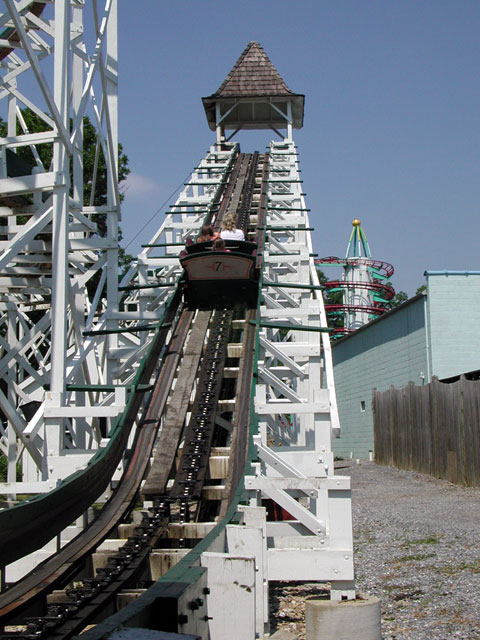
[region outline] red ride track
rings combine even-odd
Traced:
[[[341,266],[348,264],[354,266],[358,264],[363,264],[377,271],[384,277],[389,278],[393,275],[394,269],[392,265],[383,261],[376,260],[369,258],[352,258],[344,259],[333,256],[313,260],[316,265],[329,264],[337,264]]]
[[[328,313],[329,310],[334,311],[349,311],[354,312],[358,311],[378,315],[382,315],[385,311],[384,307],[379,307],[363,305],[352,305],[336,304],[331,305],[325,305],[325,308]]]
[[[379,282],[372,282],[368,283],[362,282],[340,281],[330,281],[323,283],[323,287],[328,290],[335,288],[343,288],[341,289],[352,287],[375,291],[384,294],[384,300],[390,300],[395,296],[395,291],[390,284],[383,284]]]

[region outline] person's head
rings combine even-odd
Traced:
[[[217,238],[213,241],[212,250],[217,251],[225,251],[226,247],[226,245],[225,241],[221,238]]]
[[[233,214],[229,214],[224,217],[224,218],[222,222],[222,230],[228,231],[232,231],[236,229],[237,221],[237,216]]]
[[[214,233],[213,227],[210,225],[203,225],[201,229],[200,235],[203,236],[208,236],[213,237]]]
[[[203,225],[200,230],[200,234],[197,239],[197,243],[199,241],[209,241],[213,239],[214,235],[214,231],[212,226],[210,225]]]

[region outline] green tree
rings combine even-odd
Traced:
[[[409,297],[407,293],[403,291],[398,291],[393,298],[384,305],[387,310],[390,310],[402,304],[409,299]]]
[[[93,185],[97,137],[97,131],[89,119],[86,116],[83,120],[84,152],[83,150],[84,174],[84,202],[89,205],[90,201]],[[100,148],[97,173],[93,201],[93,206],[102,206],[107,204],[107,170],[102,148]],[[125,180],[130,171],[128,164],[128,158],[123,151],[123,147],[120,143],[118,146],[118,179],[119,183]],[[99,229],[100,235],[106,235],[106,222],[104,214],[95,216]],[[124,195],[120,193],[120,201],[123,201]],[[120,231],[119,241],[122,237]]]
[[[331,291],[326,287],[323,292],[324,305],[339,305],[343,304],[343,291]],[[336,313],[327,313],[328,326],[331,328],[340,328],[344,327],[344,312]],[[323,271],[319,269],[317,269],[320,285],[324,286],[329,280]]]
[[[7,466],[8,468],[7,457],[3,453],[0,453],[0,482],[7,482]],[[16,480],[21,482],[22,476],[22,471],[21,464],[17,462],[16,467]]]

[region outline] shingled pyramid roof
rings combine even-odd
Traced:
[[[209,126],[214,131],[218,114],[222,115],[221,122],[224,129],[238,129],[242,128],[255,129],[285,127],[287,110],[291,108],[293,128],[301,128],[303,124],[304,95],[293,93],[285,83],[259,43],[252,41],[246,47],[217,91],[210,96],[202,98]]]
[[[220,87],[212,97],[241,97],[272,96],[294,95],[287,86],[259,43],[252,41],[246,47]]]

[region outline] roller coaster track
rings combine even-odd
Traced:
[[[70,544],[0,596],[2,623],[9,625],[33,616],[22,637],[69,638],[94,621],[96,625],[84,638],[102,638],[106,628],[98,619],[98,607],[109,616],[107,627],[129,624],[130,619],[149,619],[151,606],[172,608],[170,585],[175,585],[175,616],[163,614],[161,626],[165,630],[206,634],[209,626],[222,624],[224,591],[215,590],[205,599],[209,583],[205,580],[221,557],[210,553],[225,549],[227,529],[231,559],[238,532],[257,532],[257,499],[273,500],[295,518],[299,543],[290,538],[285,551],[273,527],[270,579],[318,578],[319,549],[327,543],[335,558],[344,543],[335,542],[334,526],[326,512],[317,512],[313,501],[309,510],[296,501],[288,490],[309,496],[327,495],[339,488],[348,499],[346,479],[331,477],[332,454],[313,440],[312,457],[302,444],[302,458],[308,465],[298,472],[289,460],[281,455],[289,438],[302,438],[302,416],[314,415],[318,421],[331,408],[318,377],[310,397],[295,381],[306,376],[299,363],[309,362],[310,377],[315,373],[322,338],[318,301],[319,286],[307,234],[299,223],[308,228],[304,210],[277,197],[276,169],[284,177],[286,164],[296,157],[291,146],[273,145],[268,157],[239,154],[236,145],[221,153],[214,147],[202,167],[215,165],[222,156],[224,172],[211,187],[211,209],[226,212],[239,190],[240,194],[235,206],[248,209],[246,233],[254,234],[260,246],[262,304],[255,311],[213,312],[181,312],[178,261],[170,258],[178,243],[153,241],[145,250],[139,265],[156,266],[155,281],[141,280],[141,269],[124,276],[125,302],[141,305],[140,295],[160,306],[163,317],[134,382],[127,411],[136,426],[124,477],[96,520]],[[200,180],[195,174],[162,227],[166,236],[179,224],[176,215],[190,220],[179,228],[193,234],[199,227],[194,206],[184,206],[189,193],[198,198],[192,184]],[[255,580],[256,620],[250,618],[244,633],[268,627],[268,616],[263,606],[266,583],[262,573]],[[351,554],[344,554],[334,573],[322,573],[333,585],[339,576],[340,594],[349,594],[344,585],[351,575]],[[85,472],[77,474],[91,503],[99,492],[95,458]],[[57,490],[57,501],[74,518],[87,508],[76,490],[77,503],[59,498],[73,480],[67,479]],[[140,492],[148,501],[137,524],[122,524],[119,520],[133,509],[131,498]],[[84,552],[94,550],[99,557],[110,556],[94,574],[86,573]],[[182,560],[164,575],[150,572],[147,559],[160,555],[168,565]],[[32,510],[43,501],[55,500],[55,492],[10,511]],[[113,530],[126,538],[103,543],[118,551],[102,551],[101,541]],[[119,418],[117,432],[123,436],[123,448],[129,430],[125,418]],[[233,343],[218,336],[217,317],[226,325],[221,335],[234,335]],[[281,484],[263,475],[270,467],[283,477]],[[115,613],[116,598],[132,599],[130,605]],[[227,470],[218,471],[219,451],[223,454]],[[149,255],[159,246],[164,248],[163,258]],[[181,438],[186,411],[192,416]],[[112,435],[110,445],[97,458],[106,457],[115,440]],[[309,570],[301,563],[299,553],[308,557]],[[199,374],[189,381],[187,373],[198,369]],[[156,382],[151,397],[147,392],[153,378]],[[308,350],[303,341],[306,333],[311,335]],[[132,329],[146,334],[139,321]],[[150,473],[144,476],[148,459],[152,460]],[[45,525],[49,538],[57,530]],[[239,504],[250,494],[250,506]],[[323,450],[320,467],[316,450]],[[108,468],[116,467],[117,459],[113,457]],[[312,473],[319,478],[313,482],[306,477]],[[8,535],[3,549],[8,554]],[[204,473],[209,466],[212,480]],[[141,590],[135,590],[140,575]],[[277,441],[281,448],[270,448]]]
[[[350,333],[372,319],[381,315],[388,311],[388,301],[393,299],[396,292],[388,280],[393,273],[393,266],[386,262],[372,259],[369,254],[369,250],[365,235],[359,224],[359,220],[354,220],[354,228],[347,251],[347,257],[342,259],[335,257],[328,257],[315,260],[316,266],[342,266],[344,270],[343,279],[327,281],[323,284],[325,290],[331,293],[341,293],[343,300],[340,304],[338,300],[325,304],[327,315],[335,321],[339,316],[343,316],[343,327],[337,327],[332,331],[334,339]],[[368,255],[349,257],[352,241],[355,234],[360,234]]]
[[[10,48],[6,46],[0,46],[0,61],[5,58],[14,51],[15,47],[19,46],[20,42],[18,31],[14,26],[6,28],[0,35],[0,38],[5,41],[11,41],[13,46]],[[28,11],[32,16],[39,17],[45,9],[45,2],[36,2],[34,1],[25,7]]]
[[[164,331],[157,339],[154,348],[150,350],[143,383],[147,384],[161,349],[165,346],[153,391],[144,415],[137,427],[135,440],[126,470],[119,485],[94,522],[82,533],[29,576],[0,596],[0,619],[5,623],[26,617],[23,611],[31,612],[40,600],[44,603],[54,587],[74,582],[74,576],[86,568],[86,557],[131,511],[146,471],[157,431],[166,410],[165,423],[157,446],[161,460],[154,457],[151,474],[147,477],[143,493],[154,501],[153,515],[147,516],[117,555],[113,555],[106,567],[98,570],[96,576],[82,581],[81,588],[68,588],[63,602],[47,605],[46,614],[30,620],[26,632],[16,636],[27,638],[68,638],[79,632],[125,587],[139,571],[140,561],[148,561],[148,554],[165,534],[167,522],[198,522],[198,516],[217,513],[201,495],[206,478],[225,364],[228,357],[228,340],[234,324],[242,326],[242,333],[248,337],[239,372],[242,389],[248,391],[251,382],[254,330],[248,323],[252,316],[234,319],[234,310],[201,311],[179,310],[179,294],[168,315],[178,318],[166,346]],[[201,358],[202,362],[196,395],[191,408],[191,417],[185,430],[178,467],[173,479],[173,486],[167,490],[166,482],[181,442],[172,438],[174,431],[180,436],[183,420],[175,410],[175,423],[170,425],[167,412],[177,403],[175,391],[165,406],[175,377],[177,389],[190,372],[190,385],[196,381],[191,375],[197,370]],[[248,170],[233,173],[231,182],[238,186],[239,196],[235,203],[244,210],[243,223],[248,226],[258,154],[252,164],[250,156],[241,153],[238,166]],[[238,433],[233,447],[230,480],[219,504],[225,513],[245,462],[246,448],[246,429]],[[248,425],[249,393],[243,393],[244,402],[237,403],[236,419]],[[38,530],[49,528],[47,523],[37,519],[32,525],[32,530],[24,529],[25,538],[36,539]],[[187,335],[194,354],[194,361],[183,362],[188,356]],[[231,203],[232,190],[227,188],[222,202]],[[133,420],[139,409],[138,401],[130,412],[129,423]],[[192,390],[187,388],[182,399],[187,403]],[[204,346],[206,332],[210,335]],[[226,420],[219,417],[221,423],[226,425]],[[159,482],[158,471],[164,480]],[[22,543],[17,534],[17,545]]]
[[[152,446],[152,440],[158,427],[159,417],[164,409],[180,354],[193,318],[193,311],[184,311],[180,317],[167,352],[163,358],[149,406],[137,435],[128,466],[117,489],[102,510],[99,516],[84,532],[46,562],[32,575],[23,580],[0,596],[0,617],[7,620],[10,615],[43,595],[45,591],[65,578],[84,558],[85,554],[95,548],[99,543],[125,516],[130,510],[141,481],[144,475]],[[32,523],[32,530],[24,532],[26,536],[33,536],[47,526],[47,522],[36,521]],[[159,348],[155,347],[151,352],[150,360],[159,359]],[[131,421],[138,412],[138,406],[131,410]]]
[[[349,304],[347,305],[339,304],[337,305],[326,305],[326,309],[332,313],[337,312],[339,313],[345,311],[352,312],[356,311],[360,311],[374,315],[382,315],[385,311],[383,309],[373,306]]]
[[[100,516],[79,536],[30,575],[0,596],[0,614],[5,624],[17,623],[28,613],[34,617],[22,635],[16,637],[70,638],[91,622],[99,623],[97,608],[104,614],[114,613],[115,599],[136,586],[139,576],[142,585],[154,578],[145,567],[151,554],[162,554],[171,561],[182,556],[184,560],[146,591],[140,589],[142,596],[114,615],[112,624],[124,624],[127,616],[147,610],[150,602],[166,597],[164,580],[179,580],[189,592],[208,588],[195,567],[205,549],[219,547],[216,541],[228,523],[230,528],[240,512],[249,530],[249,507],[240,508],[238,501],[244,491],[241,480],[245,467],[247,451],[252,455],[252,380],[264,380],[275,390],[270,401],[272,409],[280,393],[288,401],[278,415],[279,433],[274,421],[270,420],[271,438],[285,438],[285,413],[290,416],[287,422],[291,423],[300,396],[276,376],[285,374],[285,364],[293,372],[297,367],[291,355],[282,352],[282,339],[305,331],[318,331],[293,318],[300,313],[296,307],[278,309],[278,301],[286,296],[292,304],[299,286],[311,297],[316,285],[294,281],[289,284],[286,277],[299,250],[296,243],[283,245],[288,251],[278,252],[281,239],[298,233],[279,216],[283,210],[278,204],[270,205],[275,211],[269,224],[265,216],[267,179],[273,175],[279,150],[274,147],[268,162],[264,157],[260,163],[242,154],[239,163],[249,167],[241,179],[242,188],[236,207],[244,206],[250,212],[248,230],[261,239],[266,301],[272,300],[274,314],[260,311],[180,311],[178,277],[170,275],[170,260],[166,254],[164,266],[173,294],[164,310],[164,318],[144,364],[144,371],[136,381],[138,391],[144,392],[153,375],[156,381],[149,404],[140,403],[141,392],[132,395],[137,400],[130,410],[132,417],[140,411],[142,416],[136,425],[136,438],[127,459],[130,461],[119,486],[100,513]],[[308,529],[326,533],[326,525],[278,488],[263,486],[262,493],[280,504]],[[110,557],[95,575],[84,577],[88,564],[83,553],[98,549],[101,540],[113,530],[128,532],[128,539],[116,552],[96,552]],[[178,616],[164,627],[167,630],[201,629],[208,623],[205,596],[191,597],[199,606],[188,615],[178,609]],[[121,524],[121,518],[132,510],[132,500],[138,493],[148,460],[152,459],[151,469],[140,491],[150,501],[137,525]],[[222,473],[223,485],[213,484],[206,474],[207,467],[216,466],[210,450],[229,441],[227,471]],[[296,472],[265,444],[257,443],[257,456],[288,475]],[[218,210],[227,211],[236,188],[219,180],[223,193]],[[198,369],[193,396],[186,372]],[[101,623],[85,635],[101,638],[104,631]],[[208,537],[184,557],[193,538]],[[187,407],[191,416],[183,437],[180,436]],[[138,295],[134,285],[125,286],[127,296]],[[313,265],[301,278],[308,281],[307,273],[316,274]],[[266,230],[274,250],[267,250]],[[237,185],[239,172],[229,172]],[[70,514],[81,512],[69,503]],[[60,595],[46,595],[55,587]],[[266,354],[257,362],[260,348]],[[278,259],[287,252],[287,263]],[[230,335],[242,337],[229,342]],[[259,312],[265,316],[259,325]],[[293,485],[303,486],[298,478]]]
[[[166,495],[154,497],[154,506],[149,514],[145,515],[118,553],[111,554],[106,566],[97,570],[96,576],[80,580],[81,586],[67,588],[61,601],[48,605],[44,615],[30,619],[26,632],[16,636],[27,638],[68,638],[79,632],[93,619],[98,621],[99,609],[104,616],[112,600],[121,591],[135,586],[134,579],[149,572],[145,567],[149,554],[157,547],[167,542],[168,522],[183,524],[191,519],[189,500],[199,501],[204,481],[197,476],[192,484],[188,469],[182,468],[182,460],[187,460],[205,473],[208,464],[210,443],[206,442],[205,433],[197,418],[214,420],[212,410],[204,411],[205,403],[211,403],[212,397],[206,397],[200,380],[199,384],[200,406],[192,411],[193,435],[187,430],[179,469],[174,478],[172,489]],[[143,420],[126,470],[119,486],[98,517],[86,531],[41,567],[35,574],[7,592],[2,598],[0,613],[2,620],[8,619],[8,614],[24,605],[31,607],[33,597],[45,599],[45,592],[53,593],[51,587],[74,581],[74,570],[85,569],[85,554],[93,549],[120,521],[131,510],[152,449],[154,437],[170,391],[174,374],[194,316],[193,311],[183,311],[161,367],[148,409]],[[222,342],[226,350],[226,338],[232,323],[231,312],[221,312],[220,328],[213,317],[213,333],[208,340],[203,358],[210,359],[210,366],[204,367],[201,375],[207,376],[207,389],[216,385],[219,390],[221,375],[217,365],[223,365],[224,356],[220,352]],[[206,466],[201,466],[188,444],[190,436],[194,438],[193,447],[205,448],[202,457]],[[205,332],[211,313],[206,311],[200,319],[200,335]],[[177,452],[176,446],[170,452],[170,468]],[[243,466],[246,451],[240,457]],[[196,326],[192,326],[191,333],[195,334]],[[213,349],[218,353],[212,358]]]

